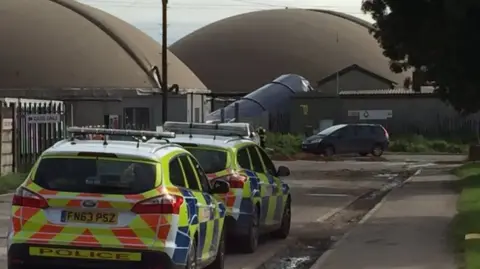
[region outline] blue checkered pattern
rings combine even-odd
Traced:
[[[183,195],[186,203],[187,203],[188,215],[189,223],[192,224],[198,224],[199,221],[198,218],[197,199],[195,198],[190,190],[183,188],[179,188]]]
[[[221,218],[225,217],[226,213],[226,207],[224,203],[217,203],[218,211],[219,209],[219,214]]]
[[[175,241],[176,246],[177,246],[174,252],[173,258],[172,259],[174,263],[181,264],[186,264],[186,261],[188,252],[189,244],[190,246],[189,227],[187,226],[185,227],[178,227],[178,229]]]
[[[258,197],[261,195],[260,190],[260,181],[257,175],[253,171],[249,170],[245,170],[245,174],[248,176],[250,184],[250,189],[251,193]]]

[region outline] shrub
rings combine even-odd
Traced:
[[[412,135],[412,136],[395,139],[392,140],[388,149],[393,152],[430,152],[453,153],[463,153],[467,151],[467,146],[462,144],[455,143],[439,139],[431,140],[427,139],[421,135]]]
[[[295,154],[299,152],[301,148],[302,138],[296,135],[288,134],[268,133],[267,136],[266,147],[273,149],[276,154],[282,154],[280,155],[290,156]]]

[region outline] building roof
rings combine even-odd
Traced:
[[[363,73],[367,75],[375,78],[379,80],[383,81],[388,84],[391,84],[392,86],[397,84],[398,83],[387,78],[383,77],[360,66],[356,64],[353,64],[335,72],[325,77],[318,81],[317,82],[317,86],[321,86],[323,84],[336,78],[336,75],[341,76],[353,70],[356,70]]]
[[[159,89],[152,70],[157,66],[161,75],[161,45],[135,27],[107,13],[72,0],[3,0],[0,6],[0,35],[2,39],[0,54],[2,61],[0,68],[0,91],[3,96],[25,96],[43,98],[64,95],[80,96],[85,95],[111,95],[114,91],[137,89],[139,93],[147,94]],[[168,56],[169,65],[168,84],[176,84],[185,89],[207,89],[204,85],[185,64],[169,51]]]
[[[430,88],[425,88],[423,89],[419,92],[414,91],[410,89],[382,89],[360,90],[347,90],[341,91],[340,90],[339,95],[344,96],[350,96],[354,95],[358,96],[362,95],[366,96],[373,95],[431,95],[435,93],[435,89],[428,87]]]
[[[250,92],[270,82],[280,75],[291,73],[301,75],[311,82],[315,82],[347,66],[355,64],[391,81],[402,83],[406,75],[390,72],[388,59],[383,54],[378,42],[370,35],[369,30],[372,26],[366,21],[338,12],[321,10],[279,9],[253,12],[231,17],[208,25],[188,35],[170,46],[170,50],[194,71],[207,87],[214,92]]]

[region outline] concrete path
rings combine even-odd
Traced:
[[[335,249],[330,250],[313,268],[318,269],[345,269],[349,268],[362,269],[453,269],[458,268],[455,264],[452,252],[447,245],[447,232],[448,226],[456,211],[455,207],[457,195],[446,187],[446,183],[456,180],[455,176],[447,175],[436,175],[424,176],[418,175],[401,188],[392,191],[378,208],[366,221],[358,226],[343,240],[338,243]]]

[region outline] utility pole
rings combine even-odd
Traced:
[[[162,0],[162,70],[161,81],[162,83],[161,88],[163,94],[162,99],[162,122],[164,123],[167,121],[168,117],[167,118],[168,110],[168,74],[167,69],[168,67],[167,56],[167,8],[168,0]]]

